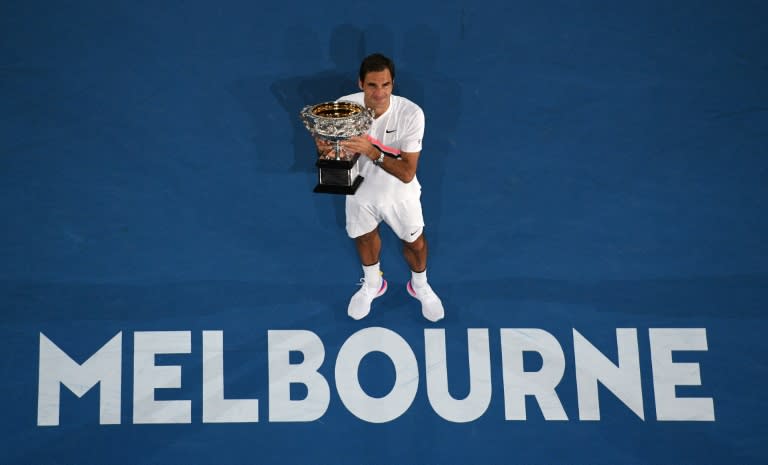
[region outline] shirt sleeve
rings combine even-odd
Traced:
[[[404,152],[420,152],[422,149],[422,142],[425,126],[425,117],[423,112],[419,107],[409,118],[405,121],[404,136],[402,139],[400,150]]]

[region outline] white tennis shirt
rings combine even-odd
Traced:
[[[369,131],[369,138],[374,145],[387,154],[399,157],[401,152],[420,152],[422,148],[422,141],[425,125],[425,118],[422,109],[415,103],[403,97],[391,95],[389,107],[385,113],[374,119],[372,126]],[[361,156],[358,162],[360,166],[360,173],[364,180],[354,196],[356,201],[366,203],[381,204],[406,199],[410,197],[419,199],[421,187],[416,176],[410,183],[404,183],[375,164],[367,156]],[[338,101],[347,101],[359,104],[364,106],[364,93],[360,92],[339,98]]]

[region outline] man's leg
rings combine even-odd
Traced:
[[[427,243],[423,233],[414,241],[409,243],[410,242],[403,241],[403,255],[411,270],[418,273],[422,272],[426,269],[427,257]]]
[[[362,265],[367,266],[373,265],[379,262],[381,247],[381,240],[378,229],[378,227],[372,231],[357,237],[354,240]]]
[[[368,315],[373,300],[386,292],[387,288],[387,283],[381,275],[379,261],[381,246],[381,239],[377,227],[372,231],[355,238],[355,244],[360,257],[364,274],[364,279],[361,285],[361,289],[354,294],[351,299],[348,308],[348,315],[352,318],[358,320]]]
[[[441,301],[428,283],[426,270],[427,264],[427,242],[422,231],[422,233],[415,241],[411,242],[403,241],[403,254],[412,272],[411,279],[407,284],[407,290],[410,295],[420,301],[422,305],[422,313],[424,317],[431,321],[435,322],[441,320],[444,316],[444,309]]]

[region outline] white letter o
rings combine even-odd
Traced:
[[[335,368],[335,380],[338,393],[343,403],[349,411],[359,418],[372,423],[382,423],[392,421],[406,412],[414,400],[418,387],[419,376],[417,360],[410,346],[400,335],[386,328],[372,327],[358,331],[348,338],[339,350]],[[380,398],[374,398],[365,393],[359,382],[358,371],[361,360],[370,352],[383,352],[393,363],[396,374],[394,386],[388,394]]]

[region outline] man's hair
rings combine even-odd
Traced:
[[[379,53],[375,53],[364,58],[361,64],[359,72],[359,78],[361,82],[364,80],[368,72],[376,72],[388,69],[390,72],[392,80],[394,81],[395,75],[395,66],[393,61],[389,58]]]

